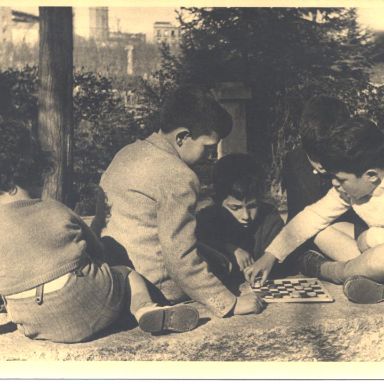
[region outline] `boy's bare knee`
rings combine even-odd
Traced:
[[[338,235],[340,235],[339,231],[334,228],[332,224],[317,234],[314,240],[315,245],[319,247],[320,248],[322,244],[323,244],[331,239],[333,240],[337,238]]]
[[[360,253],[353,235],[353,227],[352,223],[340,222],[327,227],[327,228],[317,234],[314,240],[315,245],[327,256],[333,260],[340,261],[346,261],[357,257]]]
[[[365,235],[367,244],[369,248],[375,247],[379,245],[384,244],[384,228],[380,227],[372,227],[365,231]]]
[[[369,271],[368,277],[374,278],[378,281],[384,281],[384,244],[379,245],[369,249],[362,254],[362,259],[364,266],[365,270]],[[362,273],[366,276],[368,274]]]
[[[373,260],[379,264],[384,266],[384,244],[379,244],[381,245],[378,245],[369,249],[362,254],[365,256],[369,256]]]

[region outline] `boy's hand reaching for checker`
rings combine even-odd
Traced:
[[[234,310],[234,315],[242,315],[254,313],[259,314],[265,308],[266,304],[264,300],[255,292],[251,292],[238,297]]]
[[[250,253],[241,248],[237,248],[234,252],[234,255],[239,266],[240,270],[240,271],[244,271],[247,267],[251,266],[254,261],[251,256]]]
[[[266,252],[255,263],[248,267],[244,270],[244,274],[247,281],[252,285],[253,285],[257,277],[261,275],[260,285],[263,285],[267,279],[269,275],[276,260],[275,256],[273,254]]]

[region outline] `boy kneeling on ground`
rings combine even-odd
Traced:
[[[262,257],[246,270],[247,277],[252,283],[258,275],[262,275],[261,284],[265,281],[276,260],[283,261],[285,257],[305,241],[328,226],[338,217],[351,207],[369,227],[367,231],[362,232],[357,239],[350,237],[350,242],[357,242],[361,254],[347,261],[332,261],[317,252],[308,251],[301,260],[303,273],[309,276],[321,278],[337,284],[344,284],[344,292],[350,300],[359,303],[375,303],[384,300],[384,137],[384,133],[371,121],[361,118],[353,118],[332,130],[328,138],[323,141],[317,159],[332,179],[333,188],[322,199],[307,207],[290,221],[273,241]]]
[[[0,293],[4,298],[9,317],[25,335],[33,339],[43,339],[59,342],[70,343],[88,340],[116,321],[127,305],[143,330],[151,332],[170,331],[188,331],[196,326],[199,318],[198,313],[193,307],[185,305],[174,307],[159,307],[152,301],[145,281],[139,274],[125,266],[110,267],[106,262],[102,246],[99,240],[79,216],[62,204],[53,200],[41,200],[37,198],[43,175],[49,167],[49,160],[41,151],[27,129],[20,124],[3,121],[0,125],[0,241],[1,256],[0,281]]]

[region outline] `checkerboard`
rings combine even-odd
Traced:
[[[255,292],[259,293],[267,303],[279,302],[286,303],[326,302],[333,302],[334,300],[327,290],[319,280],[315,278],[298,278],[296,279],[285,279],[267,280],[262,287],[256,282],[252,289]]]

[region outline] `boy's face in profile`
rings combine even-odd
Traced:
[[[332,174],[332,184],[342,197],[348,197],[357,200],[361,199],[372,194],[372,193],[377,186],[380,181],[377,174],[375,170],[368,170],[359,177],[352,173],[343,172],[339,172]]]
[[[225,209],[229,211],[232,215],[239,223],[241,225],[246,228],[254,221],[257,215],[258,208],[257,199],[248,200],[244,199],[245,200],[239,200],[234,197],[230,195],[223,200],[222,205]]]
[[[208,156],[213,149],[215,149],[220,139],[216,132],[212,131],[212,133],[208,135],[202,135],[194,139],[190,136],[185,139],[182,144],[178,150],[180,156],[183,161],[189,165],[193,165]]]

